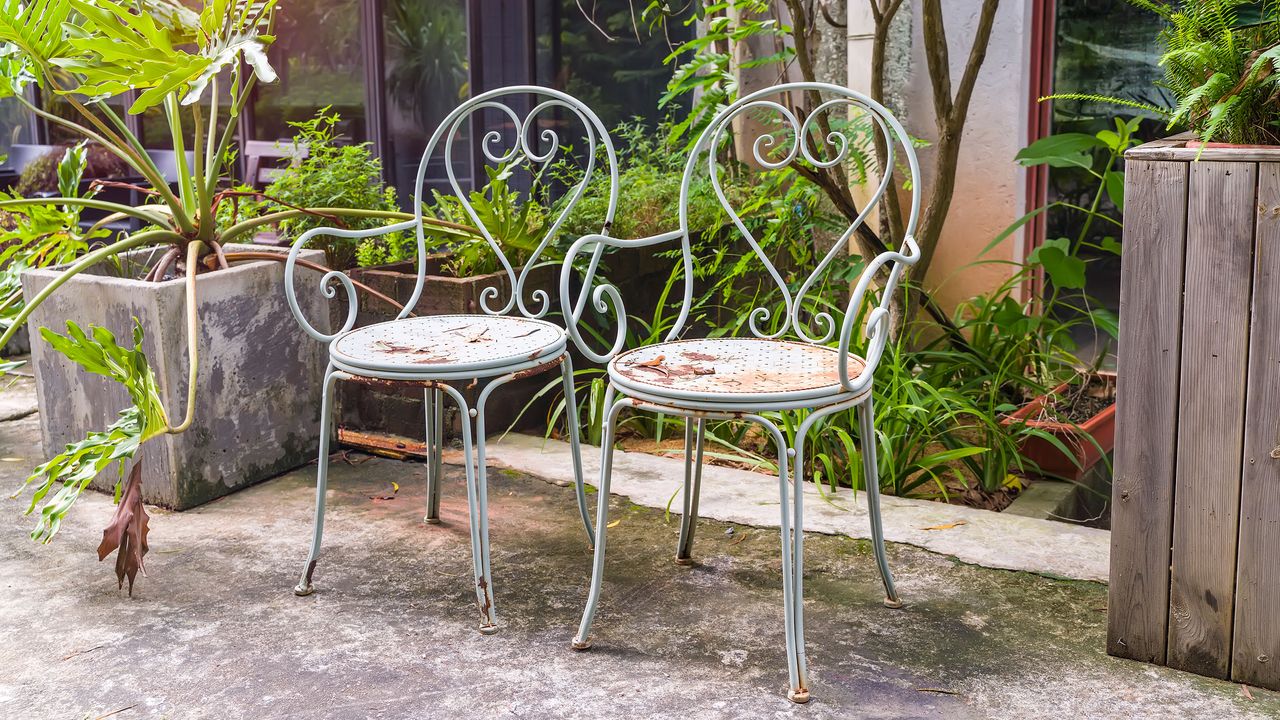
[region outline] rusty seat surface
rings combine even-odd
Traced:
[[[341,367],[429,375],[481,369],[485,376],[504,374],[505,368],[544,358],[550,360],[560,355],[566,346],[567,336],[564,329],[545,321],[516,316],[466,315],[439,315],[407,318],[380,323],[351,330],[335,339],[330,345],[330,357]]]
[[[848,399],[850,395],[839,383],[838,349],[792,341],[749,338],[712,338],[666,342],[639,348],[619,354],[608,365],[609,376],[623,392],[631,391],[650,398],[718,403],[770,403],[829,399],[835,401]],[[857,376],[865,361],[850,353],[848,363],[849,375]]]

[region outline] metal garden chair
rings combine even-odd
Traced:
[[[572,647],[582,650],[591,647],[590,631],[600,597],[605,558],[613,437],[619,411],[626,408],[686,417],[683,517],[675,561],[690,563],[700,488],[704,436],[707,420],[741,418],[760,424],[778,449],[779,488],[785,630],[791,700],[801,704],[810,698],[803,639],[803,492],[806,435],[823,417],[852,408],[858,408],[867,504],[875,555],[886,593],[885,606],[901,606],[886,559],[880,511],[871,379],[887,342],[890,299],[905,267],[915,262],[920,253],[913,238],[919,210],[919,173],[917,159],[904,128],[885,108],[858,92],[822,83],[794,83],[761,90],[742,98],[720,112],[699,139],[685,167],[680,198],[680,230],[649,238],[625,240],[599,235],[584,236],[573,245],[562,271],[560,289],[570,334],[583,353],[608,367],[593,572],[587,604]],[[855,143],[874,158],[870,137],[878,133],[888,151],[884,167],[895,168],[899,149],[910,174],[911,201],[900,251],[885,251],[870,260],[853,290],[842,323],[811,300],[811,294],[837,256],[845,252],[852,236],[891,188],[892,173],[885,173],[860,214],[797,288],[790,288],[724,194],[717,150],[727,143],[732,122],[746,117],[773,120],[778,132],[763,133],[749,144],[759,167],[775,169],[796,163],[825,169],[848,160]],[[693,271],[688,219],[690,188],[701,167],[719,201],[777,289],[779,304],[754,308],[747,323],[754,337],[679,339],[688,326],[691,311]],[[595,281],[596,262],[589,264],[584,280],[596,310],[619,323],[611,349],[599,354],[586,344],[577,327],[585,310],[581,294],[575,300],[569,293],[573,255],[587,252],[598,258],[601,247],[635,248],[679,241],[682,251],[684,290],[680,314],[663,342],[624,351],[626,312],[617,287]],[[807,117],[799,117],[775,97],[815,90],[828,98]],[[835,114],[857,112],[862,124],[845,121],[854,136],[819,129],[818,118],[826,114],[833,127],[843,121]],[[794,446],[789,444],[776,418],[783,413],[797,414]],[[852,352],[859,321],[867,341],[861,355]],[[878,286],[879,300],[864,310],[863,301],[874,282]]]
[[[329,347],[329,361],[323,388],[314,533],[311,548],[295,593],[301,596],[314,592],[313,578],[323,534],[334,385],[339,380],[370,384],[409,383],[424,388],[427,448],[427,523],[439,523],[443,406],[448,395],[461,414],[476,599],[481,613],[481,633],[497,632],[490,562],[485,451],[485,407],[490,395],[507,382],[560,367],[565,395],[574,403],[573,371],[565,328],[543,319],[552,306],[548,290],[535,289],[525,298],[526,280],[574,207],[596,169],[597,148],[603,146],[611,192],[605,227],[613,220],[618,183],[614,149],[603,125],[590,109],[566,93],[534,86],[517,86],[488,91],[461,104],[442,121],[427,144],[418,169],[414,202],[417,218],[370,230],[350,230],[326,227],[309,230],[294,242],[286,264],[285,290],[291,309],[306,332]],[[551,122],[562,128],[581,125],[583,144],[585,162],[580,183],[566,189],[567,199],[529,260],[514,268],[499,239],[482,222],[455,174],[453,145],[482,111],[497,116],[504,127],[474,139],[488,162],[510,169],[543,167],[557,157],[564,144]],[[343,326],[335,332],[321,332],[306,319],[296,299],[294,269],[300,251],[317,235],[360,239],[398,232],[416,233],[417,278],[412,295],[396,319],[355,329],[357,302],[353,281],[340,270],[329,271],[320,278],[320,290],[328,299],[336,296],[335,282],[342,286],[348,303]],[[409,317],[422,294],[427,270],[427,244],[422,217],[426,167],[440,146],[449,186],[496,256],[510,286],[510,297],[497,306],[499,288],[489,287],[480,296],[481,314]],[[593,540],[578,451],[578,427],[570,425],[578,505],[589,542]],[[472,407],[452,382],[475,383],[487,379]],[[532,107],[522,114],[513,107]]]

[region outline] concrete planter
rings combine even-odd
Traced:
[[[198,387],[194,425],[186,433],[155,438],[138,453],[144,463],[143,500],[178,510],[194,507],[313,460],[318,441],[321,378],[325,364],[325,348],[303,333],[290,312],[283,294],[283,263],[257,260],[198,277],[197,284],[200,324]],[[31,315],[30,326],[65,332],[65,320],[108,327],[122,341],[130,335],[134,317],[143,324],[145,352],[159,379],[165,406],[177,421],[186,410],[187,369],[184,279],[145,283],[139,279],[161,253],[143,249],[125,255],[126,277],[115,276],[109,263],[71,279]],[[126,392],[112,381],[84,372],[37,337],[32,343],[32,358],[37,384],[43,444],[47,455],[84,437],[88,431],[105,429],[129,403]],[[327,309],[319,292],[299,293],[299,300],[317,328],[327,329]],[[57,267],[23,274],[23,295],[29,299],[59,275]],[[96,489],[111,490],[118,477],[112,468],[94,481]],[[323,252],[304,251],[303,258],[322,263]],[[262,246],[227,246],[227,250],[263,250]]]

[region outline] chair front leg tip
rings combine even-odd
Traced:
[[[904,607],[904,603],[897,597],[887,597],[883,600],[883,604],[886,608],[893,609],[900,609]]]
[[[572,649],[576,651],[584,651],[590,649],[592,646],[593,639],[589,636],[583,639],[574,638],[571,644]]]
[[[442,524],[441,518],[432,516],[424,516],[423,521],[425,524],[432,525],[438,525]]]
[[[304,573],[297,584],[293,589],[295,595],[301,597],[310,595],[314,593],[315,589],[312,583],[312,578],[317,562],[315,559],[310,560]]]
[[[496,634],[500,627],[496,624],[483,624],[479,626],[478,630],[480,634],[488,636]]]
[[[677,556],[674,561],[676,565],[684,567],[692,567],[696,564],[695,560],[691,557],[683,557]]]
[[[795,688],[789,690],[787,696],[790,701],[796,704],[804,704],[809,702],[810,698],[810,694],[808,688],[793,689]]]

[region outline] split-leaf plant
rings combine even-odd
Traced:
[[[159,258],[142,280],[164,280],[172,267],[186,280],[189,391],[181,421],[174,422],[150,390],[153,375],[137,345],[125,351],[102,328],[75,329],[60,340],[45,331],[44,338],[87,370],[106,375],[128,387],[134,403],[111,428],[72,445],[36,470],[27,483],[39,487],[29,513],[57,486],[52,498],[44,502],[33,538],[48,542],[92,475],[105,467],[103,461],[127,463],[144,441],[161,433],[180,433],[191,427],[195,407],[199,330],[196,297],[197,277],[241,259],[223,247],[264,226],[314,214],[340,224],[343,217],[374,217],[407,220],[414,216],[394,211],[319,207],[292,207],[227,224],[218,222],[218,207],[243,192],[224,188],[239,119],[255,85],[276,80],[265,50],[271,42],[276,0],[203,0],[196,9],[178,0],[0,0],[0,97],[10,97],[41,118],[100,145],[126,163],[146,183],[133,188],[149,199],[137,207],[66,193],[53,199],[0,199],[2,212],[42,206],[104,210],[110,220],[139,220],[142,228],[88,250],[24,305],[0,338],[1,350],[34,309],[77,274],[136,248],[157,247]],[[142,472],[135,467],[128,485],[116,493],[122,499],[115,519],[104,535],[104,554],[117,545],[128,552],[117,562],[117,577],[133,579],[147,545],[140,526],[146,521],[137,485]],[[131,115],[157,109],[166,122],[178,166],[172,186],[108,99],[128,93]],[[48,112],[30,101],[33,83],[43,96],[58,96],[71,107],[73,118]]]

